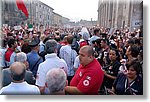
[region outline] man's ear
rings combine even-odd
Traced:
[[[49,88],[48,87],[47,82],[46,84],[45,82],[45,87]]]
[[[93,59],[93,56],[92,55],[88,56],[91,58],[89,59]]]

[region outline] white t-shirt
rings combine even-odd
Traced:
[[[38,87],[33,85],[28,84],[27,82],[17,83],[11,82],[11,84],[7,85],[9,86],[4,87],[0,90],[0,94],[7,95],[12,94],[10,95],[15,94],[13,95],[20,94],[18,95],[23,94],[23,95],[26,94],[30,94],[34,95],[32,94],[37,95],[35,94],[40,95],[40,91]]]
[[[75,59],[74,64],[74,68],[78,68],[80,64],[79,57],[78,55]]]
[[[7,66],[9,66],[13,63],[15,62],[15,58],[16,54],[17,53],[13,52],[10,57],[10,62],[6,61]]]
[[[64,70],[67,74],[68,68],[66,62],[62,59],[58,58],[56,53],[52,53],[54,54],[47,54],[45,57],[46,60],[42,63],[39,65],[37,73],[36,84],[37,85],[41,87],[44,87],[46,82],[46,76],[47,72],[51,69],[56,68],[64,69]]]
[[[6,49],[4,49],[0,48],[0,67],[6,67],[5,62],[5,55]]]

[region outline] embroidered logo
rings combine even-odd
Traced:
[[[84,80],[83,83],[84,86],[88,86],[89,84],[89,80]]]
[[[80,78],[82,76],[82,72],[80,72],[79,74]]]
[[[89,76],[87,76],[86,79],[91,80],[91,77]]]

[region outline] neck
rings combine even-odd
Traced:
[[[106,44],[103,49],[106,50],[108,47]]]
[[[15,48],[13,47],[10,48],[13,50],[15,50]]]
[[[116,60],[112,60],[111,63],[117,62],[116,61]]]
[[[129,82],[131,82],[136,79],[137,75],[133,76],[135,77],[129,77],[131,78],[128,77]]]
[[[32,49],[32,51],[39,52],[35,49]]]
[[[130,55],[128,56],[127,56],[129,61],[131,61],[132,58],[134,58]]]
[[[93,57],[86,65],[81,65],[85,67],[86,66],[91,63],[94,59]]]
[[[21,83],[25,81],[23,80],[17,81],[13,80],[14,83]]]

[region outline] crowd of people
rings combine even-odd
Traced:
[[[91,28],[82,27],[74,28],[47,27],[41,25],[38,30],[35,26],[32,30],[27,28],[26,26],[22,26],[17,30],[13,27],[3,27],[2,30],[0,52],[0,66],[2,69],[2,87],[0,91],[0,94],[20,94],[53,95],[80,95],[78,94],[88,95],[143,95],[143,35],[139,28],[133,32],[131,32],[127,29],[114,29],[112,32],[111,29],[96,26]]]

